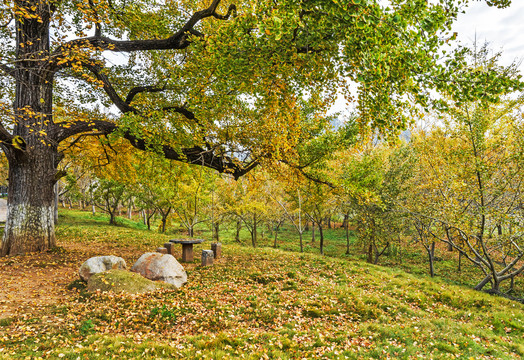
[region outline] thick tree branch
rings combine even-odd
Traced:
[[[107,50],[115,52],[128,52],[152,50],[183,49],[190,45],[189,34],[193,34],[199,36],[203,34],[193,29],[196,24],[205,18],[212,17],[222,20],[227,20],[236,10],[236,6],[232,4],[225,15],[218,14],[216,10],[221,0],[213,0],[210,6],[206,9],[201,10],[194,13],[181,29],[171,36],[165,39],[127,40],[117,40],[102,36],[96,36],[72,40],[60,47],[56,49],[53,55],[58,56],[72,48],[78,48],[95,47],[101,50]]]
[[[161,88],[153,86],[139,86],[131,89],[126,98],[125,103],[129,105],[131,103],[135,96],[141,93],[146,92],[148,93],[161,92],[166,90],[165,86]]]
[[[132,107],[125,101],[120,97],[114,88],[109,79],[102,71],[102,67],[96,63],[87,61],[82,64],[95,75],[98,80],[102,82],[104,90],[114,104],[122,113],[126,113],[130,112],[137,113],[138,111]]]
[[[123,113],[133,112],[137,114],[140,112],[135,108],[129,105],[136,95],[143,92],[147,92],[151,93],[164,91],[165,87],[161,88],[150,86],[140,86],[132,88],[124,101],[118,94],[107,76],[102,71],[102,67],[99,65],[91,61],[83,62],[83,66],[90,70],[103,85],[104,90],[114,104]],[[195,120],[195,115],[183,106],[182,107],[176,106],[171,106],[169,107],[165,107],[161,110],[168,111],[174,111],[181,114],[190,120]]]
[[[0,123],[0,141],[3,145],[7,147],[7,146],[12,147],[12,145],[13,135],[10,134],[1,122]]]
[[[13,78],[15,75],[15,69],[8,66],[9,65],[4,64],[0,64],[0,69],[8,75],[12,76]]]
[[[216,155],[213,149],[207,150],[199,146],[194,146],[190,148],[185,148],[178,151],[168,145],[164,145],[159,149],[165,158],[192,164],[200,165],[214,169],[221,173],[226,173],[230,174],[236,179],[244,175],[256,167],[259,163],[256,160],[246,163],[239,162],[226,155]],[[109,121],[97,120],[89,121],[78,121],[66,124],[69,126],[63,128],[57,141],[60,142],[71,136],[88,132],[97,131],[106,135],[114,132],[118,130],[118,125]],[[127,130],[122,136],[130,142],[132,146],[140,150],[150,150],[150,146],[142,139],[134,135]]]

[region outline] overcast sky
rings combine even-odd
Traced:
[[[524,58],[524,0],[513,0],[511,7],[504,9],[500,9],[493,7],[489,7],[484,1],[478,2],[474,2],[467,8],[466,13],[460,15],[455,25],[454,30],[458,32],[458,39],[465,45],[469,45],[473,43],[476,34],[477,42],[482,44],[486,41],[490,43],[490,47],[496,51],[503,51],[502,59],[504,64],[507,65],[516,59],[521,60]],[[521,64],[521,72],[524,68]]]

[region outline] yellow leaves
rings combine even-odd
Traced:
[[[24,151],[26,150],[26,143],[24,139],[20,136],[16,135],[18,136],[14,136],[11,143],[13,147],[19,150]]]

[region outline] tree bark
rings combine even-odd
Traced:
[[[54,186],[54,222],[56,226],[58,223],[58,211],[59,195],[59,191],[58,182],[56,182]]]
[[[219,241],[219,235],[220,223],[218,221],[214,221],[216,222],[213,222],[214,234],[214,241],[218,243]]]
[[[16,17],[17,44],[14,74],[16,81],[14,108],[13,145],[1,143],[9,164],[8,213],[1,249],[0,256],[22,254],[35,251],[43,251],[56,246],[54,215],[54,188],[57,167],[59,160],[56,144],[49,141],[43,136],[51,131],[53,123],[52,114],[53,74],[46,70],[50,46],[49,42],[50,10],[48,5],[41,2],[37,7],[38,17],[30,18]],[[42,129],[37,132],[32,129]]]
[[[254,212],[253,217],[253,229],[251,234],[252,236],[252,245],[255,249],[256,245],[257,239],[257,214],[258,213]]]
[[[9,168],[8,214],[2,242],[1,256],[25,254],[29,252],[44,251],[56,246],[54,212],[54,156],[53,152],[44,147],[40,148],[36,143],[34,153],[27,157],[26,161],[10,161]]]
[[[434,272],[434,256],[435,246],[435,242],[432,242],[430,246],[426,248],[428,255],[429,264],[430,276],[433,277],[434,277],[435,273]]]
[[[349,227],[347,215],[345,215],[344,220],[344,224],[346,236],[346,255],[349,255],[350,253],[350,249],[349,232]]]
[[[236,225],[236,229],[235,240],[236,242],[240,242],[240,237],[241,225],[241,220],[239,219],[237,219]]]
[[[320,252],[323,256],[324,254],[324,243],[323,228],[321,224],[318,224],[319,231],[320,235]]]

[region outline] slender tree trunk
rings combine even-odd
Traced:
[[[214,232],[214,240],[215,242],[219,242],[219,233],[220,223],[217,221],[216,220],[213,224]]]
[[[258,213],[254,212],[253,217],[253,222],[252,239],[252,246],[255,247],[256,247],[257,239],[257,214]]]
[[[304,252],[303,245],[303,237],[302,232],[299,232],[300,249],[301,254],[302,253]]]
[[[167,217],[163,216],[162,215],[161,224],[162,224],[161,228],[161,232],[164,233],[165,233],[167,220]]]
[[[367,262],[369,263],[373,263],[373,244],[370,243],[367,247]]]
[[[279,223],[275,223],[274,232],[274,246],[273,246],[276,250],[277,246],[277,241],[278,233],[280,225]]]
[[[148,230],[151,230],[151,219],[153,215],[149,213],[149,208],[147,211],[147,226]]]
[[[315,242],[315,224],[316,223],[312,222],[312,232],[311,243],[314,244]]]
[[[237,218],[236,227],[235,241],[240,243],[240,237],[241,225],[241,220]]]
[[[321,224],[318,224],[318,227],[320,235],[320,252],[323,256],[324,254],[324,243],[323,228]]]
[[[349,232],[349,226],[347,218],[347,215],[345,215],[344,220],[344,224],[346,236],[346,255],[349,255],[350,253],[350,249]]]
[[[348,214],[344,214],[344,217],[342,227],[346,228],[346,227],[350,226],[348,224],[349,219],[349,215]]]
[[[432,242],[430,246],[426,248],[428,255],[429,264],[430,276],[433,277],[434,277],[435,273],[434,272],[434,256],[435,246],[435,242]]]
[[[112,210],[108,210],[110,217],[110,219],[109,224],[112,225],[116,225],[115,216],[115,212]]]
[[[59,195],[59,185],[57,181],[54,186],[54,224],[57,225],[58,223],[58,213]]]

